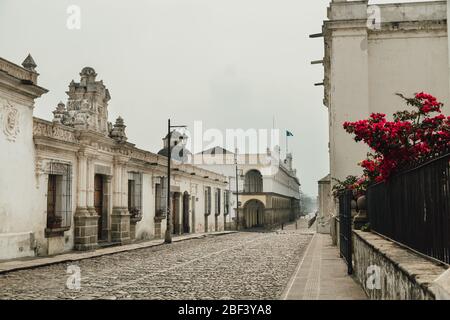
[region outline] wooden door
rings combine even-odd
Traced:
[[[100,239],[102,238],[103,222],[103,179],[102,175],[95,175],[94,188],[94,204],[96,212],[99,217],[98,222],[98,238]]]

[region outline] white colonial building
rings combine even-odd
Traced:
[[[20,66],[0,58],[0,178],[0,260],[39,255],[51,255],[71,250],[89,250],[103,244],[125,244],[138,239],[160,238],[166,230],[166,197],[163,186],[166,180],[167,160],[165,156],[138,149],[126,139],[124,120],[118,117],[114,125],[108,122],[108,102],[111,96],[102,81],[98,81],[94,69],[87,67],[81,71],[79,82],[72,81],[69,85],[67,104],[59,103],[54,111],[54,119],[49,121],[33,117],[34,100],[48,91],[38,85],[34,62],[30,55]],[[224,230],[227,204],[220,198],[212,197],[214,192],[222,192],[228,189],[227,177],[189,164],[178,162],[173,164],[171,186],[172,196],[171,213],[174,234]]]
[[[328,108],[329,128],[330,177],[319,182],[319,194],[332,202],[330,185],[334,184],[336,178],[341,180],[350,175],[359,175],[362,171],[358,164],[365,157],[368,150],[363,143],[355,143],[351,135],[347,134],[342,126],[345,121],[354,121],[366,118],[373,112],[380,112],[390,115],[407,107],[395,93],[401,93],[409,97],[418,92],[425,91],[434,95],[446,105],[444,112],[449,114],[449,50],[447,18],[447,1],[438,1],[369,5],[367,0],[359,1],[332,0],[328,9],[328,20],[324,22],[322,33],[310,37],[324,37],[325,54],[324,59],[315,63],[322,62],[324,67],[324,105]],[[335,214],[335,205],[325,205],[324,200],[320,200],[322,210],[319,214],[319,222],[329,221],[330,215]]]
[[[280,153],[278,148],[273,152],[269,150],[265,153],[257,154],[239,154],[233,153],[220,147],[216,147],[192,156],[193,164],[208,170],[216,172],[227,177],[229,182],[229,192],[227,201],[230,205],[229,212],[233,212],[233,218],[237,218],[236,211],[236,193],[238,189],[239,207],[239,223],[240,227],[250,228],[260,226],[268,227],[295,220],[300,215],[300,183],[297,177],[297,172],[292,166],[292,155],[288,154],[284,162],[280,162]],[[238,182],[236,187],[236,168]]]

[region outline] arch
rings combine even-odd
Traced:
[[[244,207],[245,227],[248,228],[260,227],[264,226],[265,222],[264,211],[265,213],[265,206],[260,200],[254,199],[247,201]]]
[[[259,193],[263,192],[263,179],[262,175],[260,171],[255,169],[253,169],[248,171],[245,175],[244,186],[244,192],[249,193]]]

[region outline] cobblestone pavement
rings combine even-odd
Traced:
[[[265,232],[248,232],[236,233],[223,236],[213,236],[156,247],[137,250],[79,261],[76,265],[81,269],[81,290],[67,289],[66,284],[70,275],[67,271],[70,264],[66,263],[13,272],[0,275],[0,299],[279,299],[312,236],[303,229],[296,230],[291,227],[283,231]]]

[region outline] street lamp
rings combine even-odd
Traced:
[[[174,128],[185,128],[188,126],[177,126],[171,125],[170,119],[168,119],[168,145],[167,143],[168,152],[167,179],[167,214],[166,223],[167,223],[165,235],[165,243],[169,244],[172,243],[172,228],[170,208],[171,200],[170,188],[171,166],[171,133],[172,135],[171,129]]]

